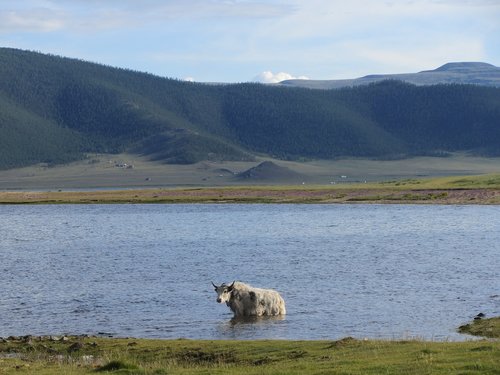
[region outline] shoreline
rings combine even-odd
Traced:
[[[347,337],[336,339],[215,339],[211,338],[203,339],[179,337],[173,338],[136,337],[116,335],[108,332],[99,332],[90,334],[78,334],[62,333],[54,335],[45,334],[35,335],[27,334],[4,337],[0,336],[0,344],[4,344],[9,342],[29,343],[45,341],[50,342],[65,342],[79,340],[91,339],[110,340],[132,340],[161,341],[165,342],[183,340],[193,342],[261,342],[271,341],[282,342],[332,342],[345,340]],[[492,339],[500,342],[500,316],[496,316],[488,318],[484,317],[484,314],[478,314],[473,320],[457,327],[456,332],[460,334],[463,338],[462,340],[450,340],[444,337],[442,340],[430,339],[426,339],[419,336],[384,338],[360,338],[348,337],[349,340],[363,342],[363,341],[380,342],[404,342],[408,341],[424,343],[452,343],[475,342],[479,340]]]
[[[0,339],[0,374],[32,373],[41,374],[87,374],[99,372],[127,374],[205,374],[209,373],[226,374],[312,374],[317,373],[384,374],[443,374],[456,373],[479,374],[497,374],[500,340],[480,340],[457,342],[434,342],[414,340],[360,340],[348,337],[337,340],[216,340],[105,338],[84,335],[80,336],[44,337],[29,336]]]
[[[132,204],[149,203],[173,204],[178,203],[256,203],[337,204],[377,203],[382,204],[434,204],[457,205],[469,204],[488,205],[500,205],[500,188],[411,188],[389,187],[366,187],[362,186],[344,187],[315,187],[257,186],[251,187],[180,188],[156,188],[116,190],[68,191],[0,191],[0,204],[101,204],[128,203]]]

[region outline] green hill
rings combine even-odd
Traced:
[[[86,153],[109,153],[132,152],[170,163],[191,163],[203,160],[250,160],[258,153],[285,159],[320,158],[327,159],[348,156],[387,158],[435,154],[464,150],[491,155],[500,155],[500,88],[464,85],[415,86],[397,81],[386,81],[370,85],[334,90],[316,90],[255,84],[213,85],[185,82],[78,60],[7,48],[0,48],[0,168],[5,169],[43,162],[51,164],[63,163],[85,157]]]

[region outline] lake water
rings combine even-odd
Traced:
[[[419,338],[439,340],[457,340],[466,338],[454,332],[456,327],[470,320],[480,311],[491,317],[500,313],[500,206],[350,205],[259,205],[217,204],[151,205],[42,205],[0,206],[0,336],[31,334],[96,334],[156,338],[251,339],[336,339],[347,336],[359,338]],[[211,282],[219,283],[240,280],[256,286],[278,289],[286,301],[288,314],[284,319],[270,319],[234,324],[230,322],[232,315],[227,306],[218,304]]]

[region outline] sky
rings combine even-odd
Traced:
[[[284,79],[333,79],[354,78],[369,74],[408,73],[436,68],[448,62],[461,61],[481,61],[500,66],[500,0],[208,0],[0,0],[0,46],[37,51],[151,73],[161,76],[203,82],[277,82]]]

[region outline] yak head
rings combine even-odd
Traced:
[[[212,281],[212,284],[214,287],[217,294],[217,302],[220,303],[228,302],[230,300],[231,296],[231,292],[233,291],[235,282],[233,281],[234,282],[230,285],[222,284],[219,286],[215,285]]]

